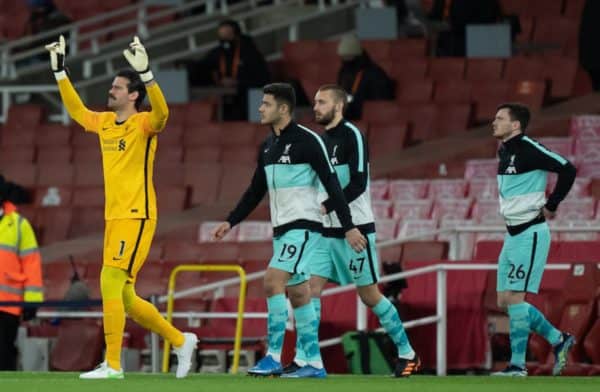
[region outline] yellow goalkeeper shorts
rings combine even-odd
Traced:
[[[147,258],[155,231],[157,222],[156,220],[148,219],[121,219],[106,221],[104,244],[103,263],[104,265],[126,270],[131,277],[131,281],[135,281],[135,277]]]

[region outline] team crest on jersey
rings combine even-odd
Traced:
[[[337,153],[338,145],[335,145],[333,149],[332,156],[330,160],[332,165],[336,165],[339,163],[338,159],[336,155]]]
[[[511,155],[509,165],[506,169],[505,172],[507,174],[516,174],[517,172],[514,161],[515,161],[515,155]]]
[[[289,164],[291,164],[291,159],[289,155],[289,152],[291,148],[292,144],[286,144],[284,148],[284,150],[282,156],[279,158],[278,163]]]
[[[126,147],[126,141],[124,139],[120,139],[118,143],[118,151],[125,151]]]

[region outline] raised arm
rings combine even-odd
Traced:
[[[61,35],[58,41],[45,46],[50,54],[51,67],[58,85],[61,98],[66,109],[72,119],[81,125],[87,130],[92,131],[97,131],[100,123],[101,113],[90,110],[84,105],[69,79],[65,69],[65,49],[66,49],[64,37]]]
[[[142,44],[137,36],[134,36],[133,41],[130,43],[129,48],[123,51],[123,55],[132,67],[139,73],[141,80],[145,83],[149,101],[152,109],[149,118],[146,131],[151,132],[159,132],[165,127],[169,113],[167,104],[163,94],[160,88],[154,79],[153,74],[149,67],[149,59],[145,48]]]

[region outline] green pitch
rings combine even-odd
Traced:
[[[295,380],[255,378],[244,376],[218,375],[202,375],[196,374],[181,380],[175,379],[173,375],[155,375],[136,373],[126,373],[125,380],[79,380],[76,373],[44,373],[0,372],[0,391],[49,392],[204,392],[363,392],[492,392],[559,392],[600,391],[600,378],[548,377],[510,378],[492,378],[488,376],[455,376],[445,377],[423,376],[413,376],[409,379],[397,379],[379,376],[370,376],[334,375],[322,380]]]

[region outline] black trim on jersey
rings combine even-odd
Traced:
[[[535,257],[537,245],[537,232],[533,232],[533,241],[532,250],[531,254],[529,267],[525,281],[524,292],[527,292],[527,290],[531,273],[532,268],[533,268]]]
[[[325,227],[322,231],[324,237],[344,238],[346,231],[342,228],[337,228]],[[365,224],[356,226],[363,235],[371,234],[376,232],[374,223],[369,223]]]
[[[130,275],[131,274],[131,270],[133,266],[140,242],[143,231],[145,224],[146,219],[141,219],[140,221],[141,223],[138,235],[132,254],[128,267],[127,271]]]
[[[148,169],[149,157],[149,153],[151,142],[154,136],[148,138],[146,147],[144,163],[144,186],[145,208],[145,218],[149,220],[149,206],[148,185],[149,181],[148,180]]]
[[[373,259],[370,245],[369,240],[367,236],[365,236],[366,242],[367,242],[366,247],[369,265],[370,270],[372,279],[372,284],[378,283],[377,282],[377,277],[375,272]]]
[[[518,235],[526,230],[530,227],[534,225],[542,223],[546,221],[544,215],[540,213],[540,215],[532,220],[528,222],[526,222],[522,224],[510,226],[506,225],[508,233],[512,236]]]
[[[294,264],[293,273],[296,274],[297,274],[297,267],[300,262],[301,259],[306,245],[309,239],[309,230],[305,231],[305,238],[300,250],[296,263]]]
[[[273,228],[273,233],[274,237],[280,236],[287,232],[287,231],[297,229],[301,229],[315,232],[322,233],[323,229],[321,222],[316,222],[308,220],[296,220],[286,224],[278,226]]]

